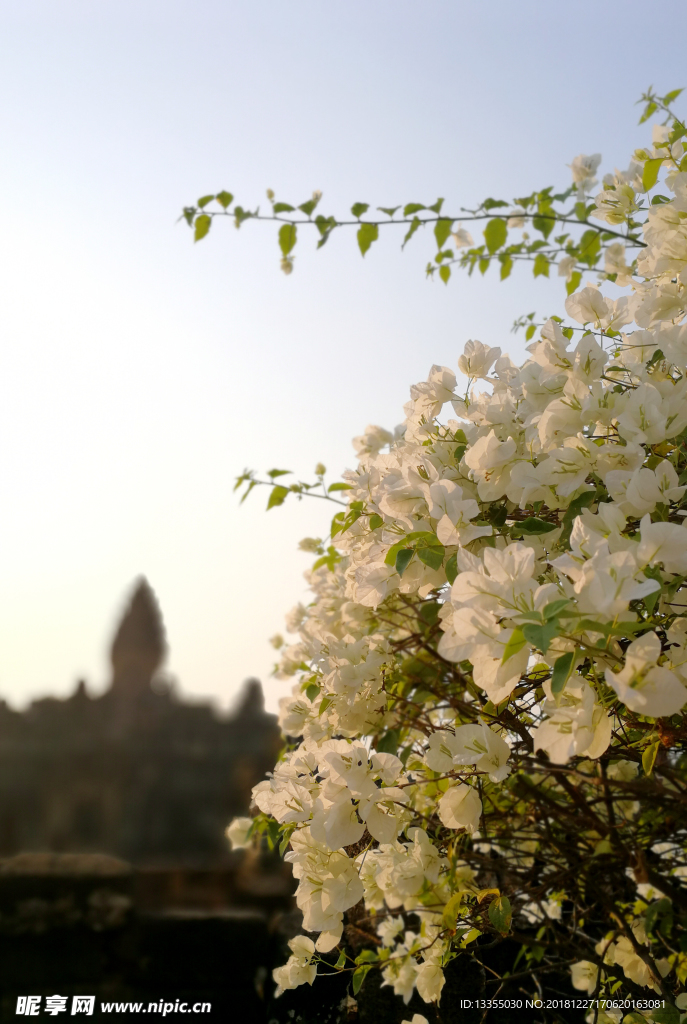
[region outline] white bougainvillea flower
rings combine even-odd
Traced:
[[[238,817],[233,820],[226,830],[225,834],[231,845],[231,850],[245,848],[249,843],[248,834],[252,827],[253,823],[253,819],[248,817]]]
[[[625,653],[625,667],[617,673],[607,668],[605,675],[606,681],[615,691],[620,699],[630,710],[652,717],[668,716],[678,713],[687,702],[687,690],[676,674],[666,667],[658,664],[661,653],[661,641],[652,631],[632,642]]]
[[[446,793],[441,797],[438,803],[438,811],[440,819],[447,828],[454,829],[464,829],[470,833],[477,829],[482,811],[482,804],[476,790],[466,784],[451,785]]]
[[[510,753],[510,748],[506,741],[484,723],[472,725],[464,725],[457,728],[454,733],[442,730],[432,734],[425,759],[429,768],[443,774],[459,766],[474,764],[477,770],[487,773],[491,781],[500,782],[510,773],[507,764]]]
[[[458,367],[461,373],[470,378],[486,378],[493,364],[501,355],[501,349],[497,347],[490,347],[478,341],[469,340],[465,345],[463,354],[458,358]]]

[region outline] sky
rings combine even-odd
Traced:
[[[369,0],[232,3],[225,0],[0,0],[1,179],[0,306],[0,695],[18,708],[45,694],[67,695],[82,676],[95,694],[109,683],[108,645],[137,576],[145,575],[159,598],[171,649],[167,666],[185,697],[230,707],[246,676],[260,677],[271,709],[289,686],[270,675],[275,653],[268,643],[295,602],[307,599],[301,537],[326,535],[333,510],[323,502],[294,501],[268,512],[263,488],[240,505],[232,486],[242,469],[287,468],[306,479],[320,460],[333,478],[355,462],[350,440],[368,424],[397,425],[411,384],[424,379],[433,362],[452,367],[470,337],[523,356],[523,338],[509,333],[517,315],[562,312],[562,285],[515,272],[507,282],[455,274],[448,287],[424,279],[432,241],[420,232],[402,254],[399,235],[388,232],[362,260],[352,235],[335,235],[320,253],[302,235],[292,276],[282,275],[273,225],[217,223],[200,245],[178,218],[181,208],[207,193],[227,189],[246,207],[266,206],[265,189],[296,205],[322,189],[322,212],[343,215],[356,200],[384,206],[445,197],[449,213],[492,196],[508,198],[551,184],[566,188],[575,154],[602,152],[602,171],[626,166],[633,149],[649,140],[634,103],[651,83],[661,92],[687,84],[680,47],[668,47],[656,24],[645,30],[646,4],[628,0],[604,27],[597,3],[556,4],[548,0]],[[687,6],[671,8],[669,32],[677,37],[687,29]]]

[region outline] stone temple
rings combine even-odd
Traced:
[[[155,595],[145,579],[139,579],[111,646],[112,677],[109,688],[101,696],[91,697],[82,681],[67,699],[45,698],[33,702],[27,710],[19,713],[0,700],[0,858],[27,851],[112,854],[136,866],[185,865],[203,867],[220,866],[229,855],[224,829],[234,815],[247,813],[251,789],[274,764],[280,743],[276,717],[265,712],[260,682],[248,680],[234,714],[222,716],[208,703],[184,702],[161,672],[167,651],[163,622]]]

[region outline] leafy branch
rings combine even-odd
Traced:
[[[322,248],[335,230],[354,229],[360,254],[364,257],[379,237],[382,229],[403,227],[402,250],[420,229],[431,228],[437,250],[425,269],[426,275],[448,283],[454,266],[472,273],[476,268],[484,275],[492,264],[498,266],[501,281],[509,277],[516,262],[531,262],[534,277],[548,277],[552,266],[566,273],[568,295],[578,288],[584,271],[600,270],[600,260],[608,246],[619,242],[631,250],[645,247],[639,233],[649,206],[665,201],[661,195],[630,207],[625,215],[614,216],[612,222],[595,222],[599,207],[582,186],[557,192],[550,186],[511,200],[487,198],[475,208],[460,207],[458,214],[446,214],[442,197],[431,205],[415,202],[374,208],[382,217],[370,215],[370,203],[356,202],[350,207],[350,216],[317,213],[323,194],[316,190],[308,200],[296,205],[276,199],[274,192],[268,188],[269,212],[246,208],[235,202],[234,195],[226,190],[201,196],[194,205],[185,206],[181,216],[192,229],[196,243],[207,236],[216,218],[232,218],[237,229],[248,219],[279,224],[278,237],[282,271],[292,273],[299,230],[310,232],[317,238],[317,250]],[[670,158],[670,146],[687,133],[686,125],[672,113],[671,106],[682,90],[674,90],[659,98],[650,88],[639,101],[645,104],[640,123],[661,112],[672,125],[665,153],[658,156],[639,149],[634,156],[644,164],[642,190],[647,194],[656,183],[661,165]],[[483,242],[476,244],[463,225],[484,223]],[[675,169],[687,170],[687,155]],[[565,229],[554,235],[556,226]],[[519,238],[511,232],[521,230]]]

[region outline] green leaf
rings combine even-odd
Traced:
[[[273,819],[268,819],[266,822],[266,836],[270,850],[275,848],[280,837],[281,831],[279,823]]]
[[[454,930],[456,926],[458,917],[458,913],[463,897],[463,893],[455,893],[448,901],[444,908],[442,916],[442,926],[447,929]]]
[[[663,98],[663,105],[668,106],[684,91],[684,88],[678,88],[680,89],[673,90],[667,93]]]
[[[276,484],[272,489],[267,504],[267,510],[277,506],[282,505],[289,492],[288,488]]]
[[[351,208],[351,212],[355,217],[359,219],[369,208],[369,204],[357,202]]]
[[[318,241],[317,248],[321,248],[327,241],[333,229],[337,226],[337,222],[334,217],[331,216],[326,218],[319,214],[315,219],[315,223],[321,236],[320,240]]]
[[[445,554],[445,549],[442,544],[437,544],[430,546],[418,546],[416,550],[417,555],[421,562],[435,570],[439,569],[442,565]]]
[[[406,244],[417,230],[420,226],[422,222],[418,217],[414,217],[408,230],[404,238],[402,245],[402,250]]]
[[[520,651],[525,645],[527,641],[523,633],[520,629],[515,629],[512,634],[505,647],[502,659],[502,664],[505,664],[509,659]]]
[[[226,210],[233,200],[233,195],[227,191],[223,190],[216,195],[216,199],[225,210]]]
[[[400,736],[400,730],[392,729],[385,733],[378,741],[375,749],[379,752],[383,752],[396,754]]]
[[[641,124],[647,120],[656,112],[658,108],[655,102],[649,101],[644,109],[642,114],[638,123]]]
[[[564,688],[567,681],[570,676],[574,659],[574,652],[569,652],[556,659],[553,669],[551,688],[554,695],[560,693]]]
[[[527,641],[538,649],[545,655],[552,640],[558,635],[560,627],[558,620],[553,619],[543,625],[527,624],[522,627],[522,632]]]
[[[547,240],[555,224],[555,220],[552,214],[548,211],[542,211],[533,217],[532,222],[533,227],[538,230]],[[549,215],[542,215],[546,212]]]
[[[355,959],[356,964],[369,963],[373,963],[378,961],[379,957],[376,951],[369,949],[364,949]]]
[[[357,520],[362,514],[360,510],[351,508],[351,509],[346,516],[342,526],[341,533],[346,532]]]
[[[295,828],[295,823],[293,826],[290,824],[284,828],[281,841],[279,845],[279,854],[283,857],[290,842],[291,837]]]
[[[377,514],[374,514],[369,517],[369,522],[370,530],[374,531],[382,526],[383,526],[384,522],[383,518]]]
[[[366,976],[372,968],[372,964],[363,964],[356,969],[352,977],[352,990],[354,995],[357,995],[361,987]]]
[[[512,916],[512,911],[510,903],[506,896],[500,896],[493,900],[489,905],[488,914],[490,920],[495,929],[505,936],[509,932]]]
[[[398,553],[396,557],[395,568],[399,575],[402,576],[406,568],[407,568],[415,553],[414,548],[403,548]]]
[[[235,224],[238,228],[246,220],[257,215],[249,211],[244,210],[241,206],[235,206],[234,210]]]
[[[513,266],[513,259],[509,254],[504,256],[500,257],[501,268],[500,275],[500,279],[504,280],[510,276]]]
[[[344,482],[335,482],[328,487],[328,493],[347,490],[352,489],[352,485]]]
[[[582,277],[581,272],[575,271],[570,278],[566,283],[566,289],[567,295],[571,295],[576,291],[580,284]]]
[[[586,209],[586,205],[584,201],[580,201],[575,204],[575,214],[579,221],[585,221],[587,216]]]
[[[511,205],[505,201],[497,200],[490,198],[486,198],[482,204],[483,209],[487,210],[504,207]],[[517,205],[525,206],[529,204],[518,200]]]
[[[596,498],[596,494],[595,490],[587,490],[575,498],[568,507],[563,518],[564,523],[571,523],[575,518],[581,514],[582,509],[591,505]]]
[[[671,902],[668,898],[664,897],[663,898],[651,904],[647,909],[645,916],[645,928],[647,933],[653,932],[658,919],[664,916],[672,916],[672,906]]]
[[[660,741],[656,741],[648,746],[644,751],[642,755],[642,766],[646,776],[650,776],[652,773],[660,745]]]
[[[404,207],[403,212],[403,216],[407,217],[410,215],[426,209],[425,205],[417,203],[409,203]]]
[[[457,561],[457,555],[453,554],[448,560],[446,564],[445,570],[448,582],[451,586],[453,584],[458,574]]]
[[[279,230],[278,236],[280,248],[285,257],[293,250],[297,240],[297,229],[295,224],[283,224]]]
[[[645,162],[642,175],[642,187],[647,193],[656,184],[660,168],[663,162],[663,158],[652,158]]]
[[[331,698],[326,697],[321,700],[317,715],[321,715],[329,706],[332,702]]]
[[[583,233],[578,246],[579,256],[579,260],[589,266],[594,266],[596,262],[601,249],[600,231],[595,229],[589,229]]]
[[[385,213],[389,217],[393,218],[394,214],[400,209],[400,206],[392,208],[386,208],[378,207],[377,209],[381,212]]]
[[[307,215],[306,216],[310,217],[317,205],[319,200],[317,199],[311,199],[301,204],[297,208]]]
[[[544,621],[549,621],[557,616],[571,603],[570,599],[559,599],[546,605],[543,610],[543,615]]]
[[[438,250],[442,249],[444,243],[450,235],[453,223],[451,219],[442,218],[435,223],[434,232]]]
[[[420,607],[419,612],[419,616],[423,623],[430,627],[436,624],[441,606],[437,601],[429,601],[423,603]]]
[[[444,198],[438,198],[435,203],[428,207],[429,210],[439,215],[441,211],[444,202]]]
[[[599,856],[611,854],[614,851],[611,843],[606,837],[595,844],[593,856]]]
[[[484,275],[488,269],[490,264],[490,260],[488,257],[484,257],[478,261],[478,267],[481,274]]]
[[[206,195],[197,200],[197,204],[199,208],[203,208],[216,198],[214,195]]]
[[[541,535],[549,533],[558,528],[557,525],[535,517],[529,517],[523,521],[514,524],[514,530],[522,532],[525,535]]]
[[[398,552],[403,548],[408,547],[409,543],[422,541],[426,544],[438,544],[436,536],[432,532],[426,531],[415,531],[406,535],[395,544],[390,547],[385,557],[385,564],[394,566]]]
[[[542,276],[549,277],[549,271],[550,263],[547,257],[544,254],[540,253],[536,255],[534,262],[533,273],[534,277]]]
[[[272,479],[273,479],[282,475],[288,475],[292,472],[278,469],[273,469],[269,471],[268,470],[267,475]]]
[[[497,217],[489,221],[484,231],[484,236],[487,247],[489,253],[492,254],[504,244],[507,238],[507,228],[506,221],[502,218]]]
[[[536,329],[536,324],[530,324],[527,328],[525,334],[525,338],[528,342],[534,336]]]
[[[439,268],[439,276],[443,283],[447,284],[450,278],[451,274],[451,270],[450,265],[444,264]]]
[[[208,233],[211,227],[212,219],[208,214],[198,215],[195,221],[194,239],[195,243],[205,237]]]
[[[295,208],[290,204],[283,202],[279,202],[274,204],[273,208],[273,212],[276,214],[283,212],[294,212]]]
[[[346,962],[346,954],[345,950],[342,950],[339,955],[335,964],[334,965],[334,969],[341,970],[344,966]]]
[[[651,1011],[652,1015],[652,1020],[658,1024],[679,1024],[681,1017],[679,1010],[675,1007],[667,1004],[660,1009]]]
[[[379,232],[378,225],[366,222],[362,224],[357,233],[358,244],[363,258],[373,242],[377,240]]]

